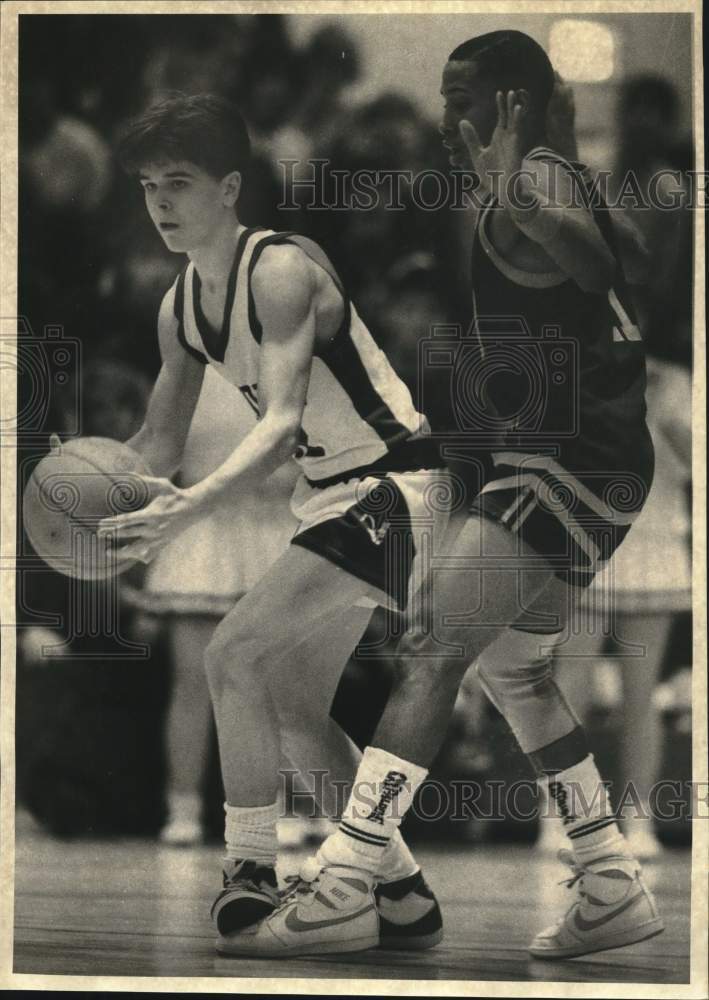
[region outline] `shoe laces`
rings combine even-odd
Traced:
[[[280,893],[282,902],[291,901],[297,896],[302,897],[302,901],[306,903],[312,902],[319,887],[321,870],[312,859],[308,859],[302,864],[298,874],[286,876],[285,881],[287,887]]]
[[[572,875],[558,882],[559,885],[563,885],[570,889],[574,887],[590,870],[577,860],[573,852],[567,849],[561,849],[558,853],[558,860],[569,867],[572,871]],[[582,896],[586,895],[582,885],[579,885],[578,893]]]
[[[229,890],[236,889],[253,889],[262,890],[261,880],[257,878],[258,867],[255,863],[246,861],[242,863],[231,875],[224,874],[224,888]]]
[[[596,874],[602,874],[602,872],[595,872],[577,859],[573,852],[567,849],[561,849],[558,854],[559,861],[566,865],[571,869],[572,873],[571,877],[560,881],[558,885],[564,885],[568,888],[572,888],[579,882],[578,891],[581,897],[587,897],[582,880],[585,875]],[[601,860],[613,860],[612,856]]]

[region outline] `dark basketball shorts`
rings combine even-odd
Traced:
[[[637,475],[623,472],[583,475],[583,482],[548,456],[509,452],[493,454],[494,472],[471,505],[470,512],[502,524],[548,562],[557,577],[569,585],[587,588],[621,543],[641,510],[648,491],[648,485]]]
[[[391,472],[351,479],[322,487],[311,483],[301,476],[291,500],[291,507],[300,524],[291,542],[315,552],[364,582],[372,606],[378,604],[402,612],[422,584],[429,570],[431,555],[443,535],[448,521],[451,492],[450,477],[445,469],[422,469],[415,471]]]

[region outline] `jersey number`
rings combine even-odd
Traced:
[[[307,434],[301,426],[299,433],[299,442],[294,453],[295,458],[312,457],[324,457],[325,453],[324,449],[319,446],[309,446]],[[258,402],[258,385],[256,384],[238,386],[247,402],[258,418],[260,414]]]

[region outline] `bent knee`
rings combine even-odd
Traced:
[[[232,627],[228,632],[217,630],[206,648],[204,658],[204,669],[211,688],[220,687],[230,682],[238,681],[252,683],[259,681],[265,682],[268,659],[268,653],[263,643],[258,636],[247,629],[237,629]]]
[[[538,687],[547,685],[553,675],[553,657],[548,647],[554,643],[552,637],[513,630],[508,630],[479,656],[475,663],[475,670],[483,686],[502,696],[534,691]]]

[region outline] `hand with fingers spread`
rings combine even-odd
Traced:
[[[517,102],[515,91],[509,91],[506,95],[499,91],[496,95],[497,113],[497,123],[488,146],[483,146],[475,128],[468,120],[461,120],[459,125],[460,133],[472,161],[473,167],[480,180],[483,189],[496,195],[504,206],[507,202],[512,180],[520,171],[522,164],[524,144],[521,126],[525,112],[523,106]]]
[[[188,490],[180,489],[167,479],[141,476],[141,481],[148,487],[152,499],[148,506],[140,510],[103,519],[98,526],[98,536],[111,540],[119,560],[137,560],[148,564],[163,546],[204,515],[203,507]]]

